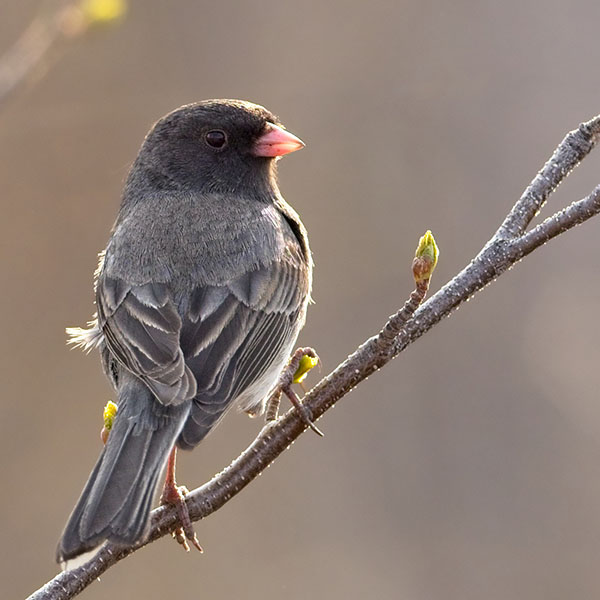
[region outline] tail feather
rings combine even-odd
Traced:
[[[122,402],[107,442],[67,523],[57,550],[57,561],[63,562],[91,550],[106,540],[129,545],[143,538],[147,530],[149,513],[160,475],[189,410],[189,406],[161,406],[145,388],[136,398]]]

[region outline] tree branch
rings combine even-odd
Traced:
[[[53,51],[58,49],[60,45],[80,37],[96,24],[109,23],[122,17],[126,10],[126,0],[108,3],[97,0],[93,2],[84,0],[58,0],[35,18],[8,51],[0,58],[0,106],[38,71],[39,66],[51,56]]]
[[[350,356],[332,372],[321,380],[304,398],[303,404],[315,421],[357,385],[396,356],[462,303],[524,257],[551,239],[585,221],[600,212],[600,185],[586,198],[570,205],[526,233],[526,228],[552,192],[594,147],[600,134],[600,114],[567,135],[512,209],[496,233],[473,260],[458,274],[424,304],[417,308],[424,296],[424,290],[418,286],[402,309],[392,316],[378,334],[368,339]],[[277,420],[267,424],[248,448],[228,467],[207,483],[186,496],[191,519],[197,521],[216,511],[250,483],[306,430],[307,426],[297,411],[292,409]],[[175,510],[171,507],[159,507],[152,512],[151,531],[148,539],[130,548],[121,548],[107,542],[89,562],[77,569],[61,573],[29,597],[28,600],[67,600],[74,597],[114,564],[145,545],[163,537],[179,526]]]
[[[511,210],[496,235],[502,238],[514,238],[523,234],[526,228],[550,195],[571,172],[589,153],[597,143],[600,130],[600,117],[596,116],[589,121],[580,125],[578,129],[569,132]]]

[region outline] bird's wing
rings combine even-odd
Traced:
[[[122,365],[143,380],[159,401],[166,405],[179,403],[194,397],[196,390],[195,378],[186,365],[179,341],[182,322],[165,284],[132,285],[120,279],[101,275],[98,281],[96,293],[99,325],[109,350]]]
[[[282,259],[247,273],[224,286],[200,287],[195,290],[183,322],[181,344],[188,365],[196,377],[198,388],[190,416],[180,439],[182,446],[193,446],[201,440],[235,399],[239,397],[264,375],[270,369],[281,368],[299,328],[310,286],[307,267],[297,247],[291,247]],[[265,396],[270,390],[265,388],[262,392]]]

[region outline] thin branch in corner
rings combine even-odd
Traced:
[[[33,76],[37,74],[41,65],[48,60],[62,43],[81,37],[93,25],[115,21],[123,16],[127,7],[125,0],[109,2],[82,0],[69,2],[59,1],[34,19],[14,44],[0,59],[0,107],[15,92]]]
[[[571,204],[526,233],[526,229],[549,196],[564,179],[589,153],[596,144],[600,133],[600,115],[568,134],[522,196],[515,204],[496,233],[473,260],[430,299],[419,306],[427,290],[423,284],[415,290],[405,305],[384,326],[381,332],[365,341],[360,347],[332,372],[321,380],[304,398],[302,402],[315,421],[364,379],[387,363],[470,297],[528,254],[548,241],[600,213],[600,185],[587,197]],[[275,421],[266,424],[254,441],[232,464],[203,486],[191,492],[186,498],[191,519],[197,521],[216,511],[251,482],[308,428],[298,411],[292,409]],[[179,525],[175,509],[168,507],[161,507],[153,511],[150,536],[146,541],[130,548],[119,548],[108,543],[87,563],[78,569],[61,573],[30,596],[28,600],[67,600],[74,597],[113,565],[141,547],[168,534]]]

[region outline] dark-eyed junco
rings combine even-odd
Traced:
[[[106,540],[129,545],[146,535],[150,507],[162,472],[173,447],[191,449],[203,439],[233,404],[257,413],[276,384],[303,324],[311,288],[312,262],[305,228],[294,210],[283,199],[276,183],[276,158],[304,147],[299,139],[282,128],[275,116],[261,106],[238,100],[210,100],[181,107],[159,120],[147,135],[127,179],[120,209],[106,249],[101,255],[96,282],[97,313],[89,329],[70,329],[73,342],[87,349],[99,347],[104,369],[118,396],[118,413],[106,444],[71,515],[59,543],[57,557],[62,563],[96,547]]]

